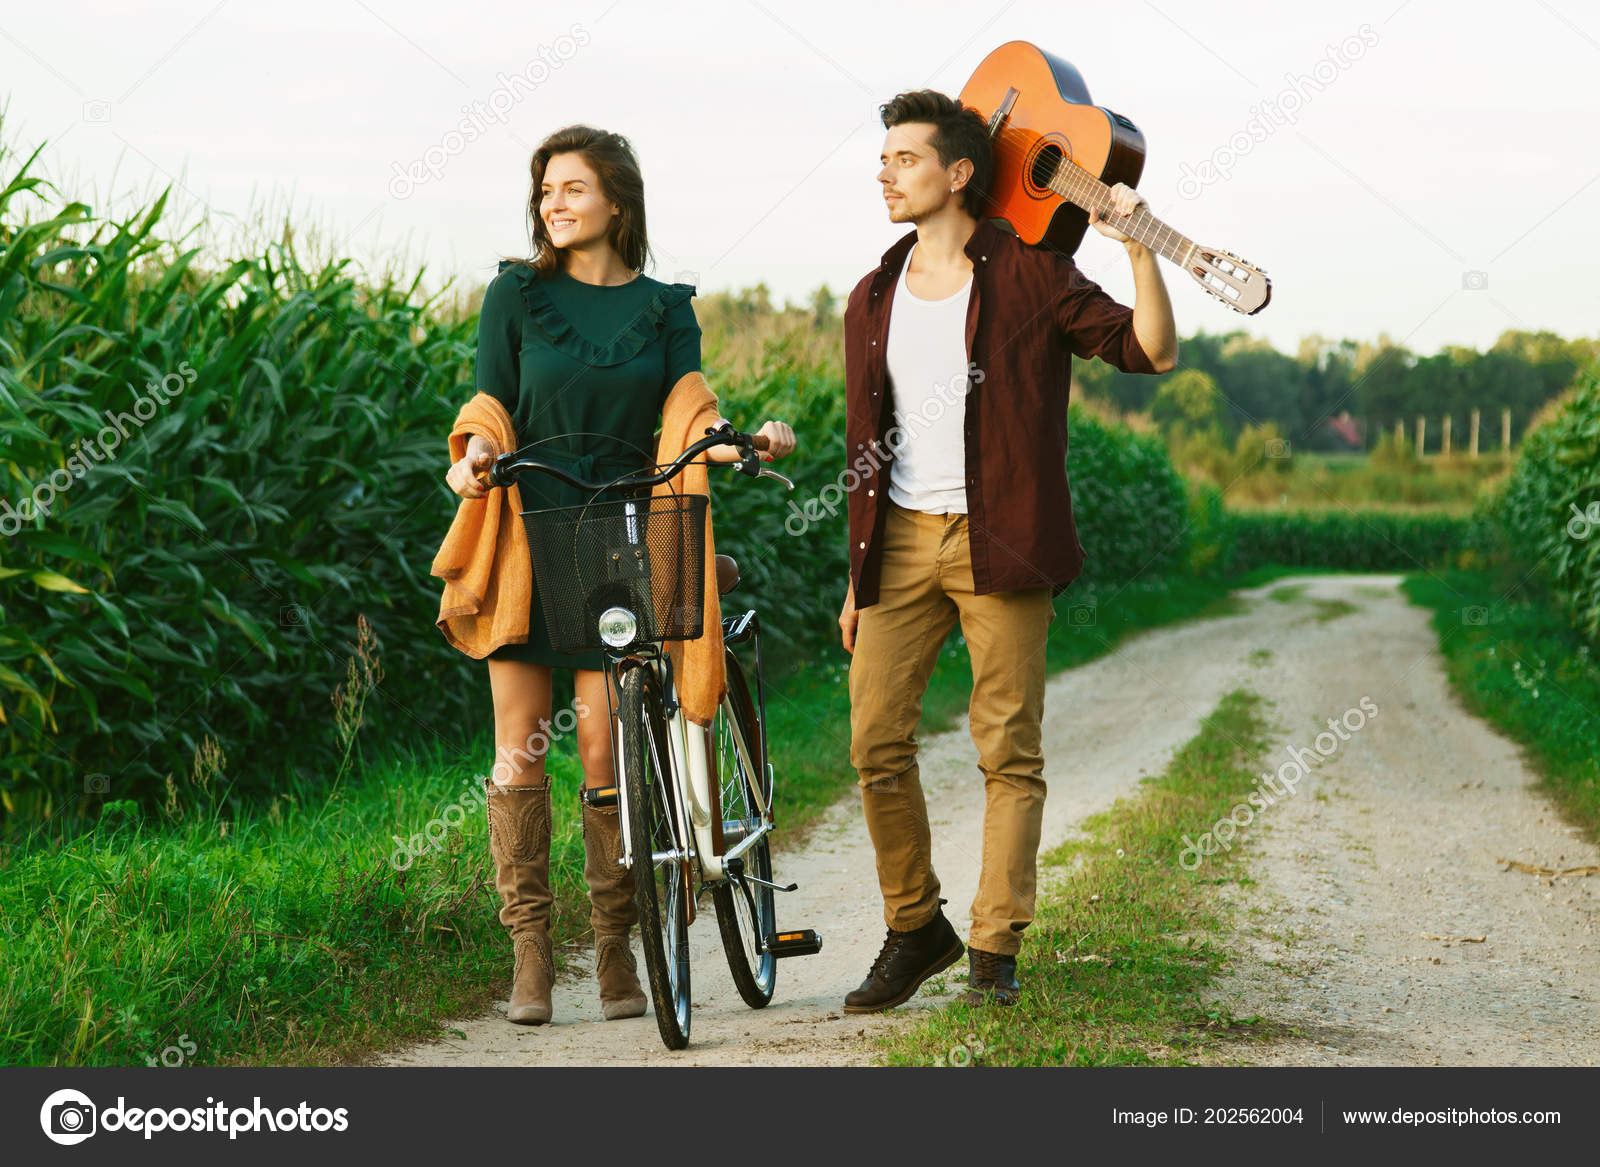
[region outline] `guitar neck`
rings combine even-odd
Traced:
[[[1052,191],[1085,210],[1096,209],[1118,230],[1182,267],[1196,246],[1195,242],[1153,215],[1142,205],[1123,220],[1115,210],[1109,187],[1071,160],[1063,158],[1049,184]]]

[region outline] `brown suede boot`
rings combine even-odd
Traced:
[[[618,807],[592,807],[584,803],[582,813],[585,848],[585,874],[591,901],[591,923],[595,933],[595,971],[605,1020],[643,1016],[647,1000],[638,979],[636,961],[629,943],[629,931],[637,919],[632,870],[620,863],[622,848]]]
[[[549,889],[550,788],[496,784],[492,778],[484,778],[491,855],[495,864],[495,879],[502,906],[498,917],[512,937],[515,959],[507,1019],[518,1024],[541,1024],[550,1021],[553,965],[548,925],[553,898]]]

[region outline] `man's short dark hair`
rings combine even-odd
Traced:
[[[885,129],[908,122],[932,124],[935,128],[930,140],[942,166],[947,168],[964,157],[972,163],[973,174],[961,192],[963,209],[976,218],[982,218],[993,174],[993,151],[986,120],[979,112],[938,91],[924,89],[900,93],[879,108]]]

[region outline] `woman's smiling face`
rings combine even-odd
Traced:
[[[618,209],[605,196],[595,173],[580,153],[561,153],[550,157],[541,185],[539,212],[552,244],[558,248],[590,245],[606,238]]]

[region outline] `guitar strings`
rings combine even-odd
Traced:
[[[1201,250],[1203,263],[1190,270],[1199,279],[1207,292],[1233,306],[1228,298],[1213,287],[1213,280],[1241,289],[1252,278],[1266,280],[1261,273],[1242,260],[1212,256],[1190,239],[1149,212],[1146,206],[1139,206],[1128,218],[1128,223],[1118,229],[1183,267],[1196,250]],[[1091,203],[1104,214],[1114,214],[1114,205],[1110,197],[1110,187],[1063,152],[1045,188],[1084,209]],[[1007,145],[1016,145],[1025,158],[1027,148],[1042,136],[1036,131],[1002,124],[997,137],[1013,139]],[[1230,269],[1220,272],[1212,262],[1214,258]],[[1069,189],[1061,189],[1057,181],[1068,184]]]
[[[1091,203],[1108,218],[1115,215],[1114,204],[1110,196],[1110,187],[1062,152],[1050,180],[1045,184],[1048,189],[1084,209]],[[1193,241],[1150,213],[1143,205],[1130,215],[1128,224],[1117,229],[1181,265],[1183,256],[1196,246]],[[1002,126],[999,132],[1001,138],[1009,138],[1023,150],[1041,135],[1018,127]],[[1070,184],[1068,189],[1060,189],[1058,180]]]

